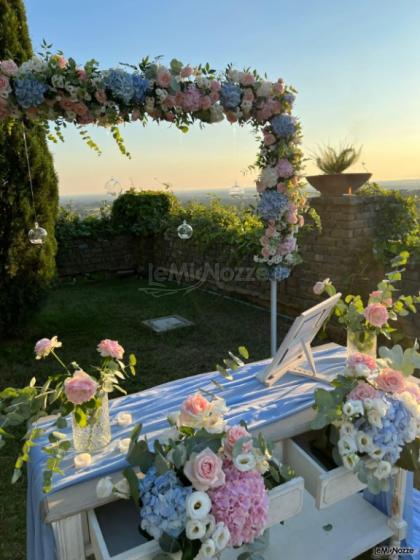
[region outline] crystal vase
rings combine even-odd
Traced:
[[[77,423],[74,413],[72,417],[73,445],[77,452],[84,452],[93,453],[107,446],[111,440],[111,432],[109,415],[108,394],[103,392],[100,396],[101,400],[101,405],[87,416],[88,421],[86,427],[82,427]]]
[[[376,358],[377,348],[377,337],[376,333],[369,331],[364,330],[354,331],[348,328],[347,331],[347,357],[355,353],[364,353]]]

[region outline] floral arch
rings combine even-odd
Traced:
[[[35,121],[43,123],[51,140],[63,139],[61,131],[68,123],[75,124],[90,147],[100,151],[84,127],[89,124],[109,127],[122,153],[128,155],[118,128],[120,123],[138,121],[145,125],[149,119],[171,122],[182,131],[187,132],[189,126],[198,120],[201,124],[213,124],[226,119],[231,123],[250,124],[260,138],[260,150],[254,167],[261,171],[256,182],[259,198],[257,210],[266,228],[261,240],[261,252],[254,257],[254,261],[268,265],[271,279],[282,280],[288,277],[293,266],[300,261],[295,235],[304,222],[303,214],[308,207],[300,181],[302,153],[299,147],[301,135],[300,124],[291,113],[295,97],[293,89],[285,85],[282,79],[272,83],[253,70],[238,71],[229,66],[219,74],[209,64],[190,67],[173,58],[168,68],[158,60],[143,59],[138,66],[100,70],[96,61],[90,60],[82,67],[60,54],[52,55],[45,44],[45,54],[41,57],[34,57],[18,66],[11,60],[0,61],[0,120]],[[53,121],[55,133],[51,132],[48,121]]]

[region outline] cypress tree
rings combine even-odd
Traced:
[[[17,325],[27,312],[34,307],[54,274],[56,246],[54,231],[58,202],[57,178],[54,170],[52,157],[48,149],[44,127],[40,124],[10,120],[0,123],[0,333],[4,335]],[[19,65],[32,56],[32,48],[29,35],[24,5],[22,0],[0,0],[0,60],[12,59]],[[24,148],[23,126],[26,132],[35,199],[36,210],[39,223],[49,234],[43,246],[31,245],[28,239],[28,231],[33,227],[35,218],[33,209]]]

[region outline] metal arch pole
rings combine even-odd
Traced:
[[[275,355],[277,351],[277,280],[272,279],[270,280],[271,286],[271,295],[270,299],[271,303],[271,357]]]

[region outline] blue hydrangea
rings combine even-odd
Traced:
[[[241,100],[241,88],[233,83],[226,82],[222,84],[220,91],[220,101],[223,107],[227,109],[235,109],[240,104]]]
[[[290,273],[291,272],[289,268],[283,265],[274,265],[276,266],[271,266],[269,270],[269,276],[270,280],[275,280],[279,282],[283,281],[284,280],[289,277]]]
[[[106,87],[110,90],[115,97],[122,100],[128,104],[133,97],[134,91],[133,79],[132,75],[121,69],[111,69],[106,72],[104,79],[104,83]]]
[[[288,205],[288,199],[286,195],[278,192],[270,190],[267,190],[262,193],[257,209],[258,212],[261,217],[266,220],[273,219],[277,219],[281,213],[287,209]]]
[[[47,85],[37,80],[30,78],[20,78],[15,80],[15,93],[18,103],[24,108],[34,107],[43,103],[44,99],[44,93],[49,89]]]
[[[274,117],[271,121],[271,125],[274,132],[277,137],[282,138],[287,138],[291,136],[295,133],[296,129],[296,119],[290,115],[286,114],[282,114]]]
[[[132,74],[133,96],[133,100],[137,102],[143,102],[150,87],[150,81],[138,74]]]
[[[148,471],[145,477],[139,481],[139,487],[141,502],[140,514],[141,524],[141,528],[151,535],[154,539],[159,539],[164,532],[175,538],[184,530],[186,522],[186,500],[192,491],[192,487],[186,487],[182,486],[174,471],[170,470],[162,475],[158,475],[155,468],[151,467]]]

